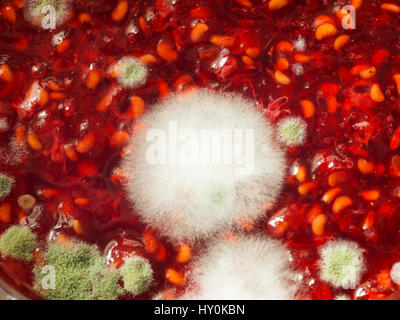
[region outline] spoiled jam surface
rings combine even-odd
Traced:
[[[74,1],[73,18],[55,30],[39,30],[24,19],[22,0],[1,0],[0,5],[0,117],[8,123],[0,135],[0,167],[2,172],[15,178],[15,184],[10,195],[0,202],[0,231],[15,223],[28,224],[42,240],[34,255],[39,257],[47,241],[63,237],[73,237],[96,244],[103,250],[108,262],[118,267],[128,255],[137,254],[147,257],[155,268],[156,285],[140,298],[149,298],[161,291],[164,298],[172,298],[184,289],[189,251],[195,255],[198,248],[169,243],[137,219],[122,191],[123,175],[117,168],[132,126],[147,108],[170,93],[196,87],[205,87],[238,92],[255,101],[274,124],[287,115],[300,116],[307,122],[309,134],[305,145],[288,150],[290,170],[285,189],[276,205],[258,225],[243,226],[245,233],[261,232],[283,240],[292,251],[294,265],[302,271],[306,299],[331,299],[342,292],[356,299],[386,299],[398,289],[388,276],[391,266],[400,259],[400,97],[400,3],[396,1],[329,1],[307,0],[296,1],[224,0]],[[337,290],[318,279],[318,247],[335,237],[353,240],[366,249],[367,272],[354,290]],[[150,70],[146,85],[134,89],[122,88],[106,71],[111,64],[127,54],[140,58]],[[19,284],[32,285],[32,265],[2,257],[3,266]],[[339,8],[351,3],[356,11],[356,29],[345,29],[342,24],[343,13]],[[18,206],[17,197],[31,193],[37,200],[34,210],[26,211]]]

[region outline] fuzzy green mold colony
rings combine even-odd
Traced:
[[[35,277],[35,289],[42,293],[46,298],[54,300],[74,300],[115,299],[123,292],[118,282],[119,276],[116,271],[108,270],[98,251],[97,247],[83,243],[78,242],[65,246],[55,243],[50,245],[44,256],[45,264],[53,267],[55,272],[55,279],[54,288],[47,289],[43,289],[42,282],[46,273],[42,273],[42,268],[38,266],[34,269]]]
[[[99,274],[97,276],[92,288],[92,298],[99,300],[114,300],[120,295],[124,293],[123,288],[118,284],[121,277],[117,270],[111,270],[105,269]]]
[[[365,263],[363,255],[364,251],[363,249],[359,247],[357,243],[343,240],[335,240],[327,243],[320,251],[320,259],[319,263],[321,279],[330,284],[335,288],[354,289],[356,285],[358,285],[365,270]]]
[[[30,2],[35,2],[36,4],[36,11],[41,13],[41,10],[46,6],[50,6],[54,7],[55,10],[58,11],[63,8],[63,3],[67,2],[68,1],[58,0],[34,0]]]
[[[302,118],[298,117],[287,117],[280,121],[277,126],[277,134],[280,141],[285,145],[289,147],[297,146],[301,146],[305,141],[307,133],[307,124]]]
[[[122,87],[127,88],[135,88],[139,87],[145,83],[148,75],[148,71],[146,65],[139,60],[133,57],[129,56],[124,56],[119,60],[115,63],[109,67],[108,72],[115,75],[117,81]]]
[[[148,289],[151,284],[153,280],[153,271],[149,262],[145,259],[141,257],[133,257],[127,259],[123,265],[120,270],[124,284],[125,289],[129,292],[134,295],[139,295],[143,293]]]
[[[60,26],[72,18],[73,14],[72,7],[73,0],[31,0],[29,1],[25,1],[24,10],[24,15],[26,20],[32,23],[32,25],[46,29],[53,29]],[[50,27],[46,27],[47,24]]]
[[[0,239],[0,252],[4,255],[15,259],[27,261],[31,261],[33,258],[33,252],[36,245],[36,236],[28,227],[16,226],[12,226],[3,233]]]
[[[4,198],[10,194],[12,187],[14,183],[14,179],[4,174],[1,174],[0,172],[0,199]]]

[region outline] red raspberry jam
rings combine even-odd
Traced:
[[[302,299],[331,299],[344,294],[353,299],[386,299],[395,297],[399,286],[390,277],[391,268],[400,258],[400,2],[395,0],[343,1],[311,0],[142,0],[75,0],[67,7],[69,19],[54,30],[47,30],[35,25],[24,12],[27,0],[0,0],[0,172],[14,179],[11,192],[0,201],[0,232],[18,224],[30,227],[39,239],[32,262],[1,256],[4,277],[16,284],[28,297],[38,297],[29,289],[33,283],[33,265],[42,259],[46,242],[76,239],[97,245],[104,253],[110,266],[118,268],[127,256],[137,254],[148,258],[153,268],[156,286],[136,298],[149,299],[160,293],[163,299],[173,299],[186,289],[190,261],[207,242],[193,245],[171,243],[139,220],[123,192],[124,174],[117,165],[127,153],[126,143],[143,112],[170,93],[203,87],[239,93],[255,102],[274,125],[287,116],[300,117],[306,122],[308,134],[303,144],[291,146],[288,151],[289,173],[280,199],[258,224],[241,223],[244,232],[250,234],[260,232],[285,242],[293,256],[293,265],[302,272]],[[358,285],[350,290],[334,288],[319,277],[319,248],[329,241],[338,238],[354,241],[365,250],[366,271]],[[107,69],[126,55],[133,56],[149,69],[146,83],[136,87],[123,87]],[[345,28],[346,13],[341,8],[350,4],[356,14],[355,29]],[[36,200],[32,209],[29,197],[22,204],[20,196],[29,194]],[[127,293],[122,299],[134,298]]]

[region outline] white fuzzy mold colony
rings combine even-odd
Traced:
[[[146,65],[139,60],[133,57],[129,56],[125,56],[110,66],[107,71],[111,74],[112,77],[116,78],[117,82],[123,87],[129,89],[136,88],[142,86],[147,81],[148,71]]]
[[[400,262],[398,262],[394,264],[391,269],[390,274],[392,281],[398,285],[400,285]]]
[[[304,37],[300,35],[297,39],[293,41],[293,45],[296,50],[299,51],[305,51],[307,47],[305,38]]]
[[[273,140],[273,130],[267,119],[260,113],[252,102],[234,94],[222,93],[203,89],[173,96],[155,106],[153,110],[142,117],[139,122],[146,128],[133,135],[130,145],[130,152],[122,162],[122,167],[128,174],[127,195],[134,205],[136,213],[142,218],[144,222],[157,229],[163,234],[173,239],[192,241],[215,232],[226,230],[234,226],[236,221],[241,218],[256,219],[263,215],[267,205],[276,200],[283,184],[286,169],[284,154]]]
[[[24,18],[28,21],[34,26],[38,28],[51,30],[59,27],[65,23],[72,18],[73,14],[73,0],[24,0]]]
[[[300,76],[304,74],[304,67],[303,65],[299,63],[296,63],[292,65],[291,69],[293,73],[297,76]]]
[[[298,290],[297,274],[290,266],[290,253],[281,242],[267,238],[263,238],[256,236],[247,236],[234,240],[222,241],[210,247],[209,251],[202,255],[194,262],[193,271],[189,276],[193,283],[182,298],[187,299],[201,300],[205,299],[216,300],[282,300],[295,299]]]
[[[364,258],[364,249],[360,248],[356,242],[341,240],[333,240],[324,245],[320,250],[320,258],[319,262],[320,272],[320,276],[322,280],[328,283],[334,288],[353,289],[360,283],[362,276],[366,269]]]

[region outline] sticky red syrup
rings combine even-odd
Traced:
[[[400,288],[390,279],[389,270],[400,258],[400,5],[399,1],[253,0],[154,0],[132,1],[122,0],[74,0],[72,18],[54,31],[36,28],[24,18],[22,0],[0,0],[0,118],[6,119],[9,128],[0,134],[0,171],[16,179],[11,194],[0,201],[0,232],[15,224],[26,224],[39,236],[40,244],[35,252],[35,259],[40,259],[46,242],[67,237],[97,244],[107,258],[108,263],[118,267],[126,256],[136,253],[149,259],[155,271],[156,285],[138,298],[149,299],[160,293],[163,299],[176,298],[189,282],[185,276],[190,260],[204,244],[190,246],[170,242],[142,223],[133,210],[123,191],[124,174],[118,167],[131,131],[143,112],[170,93],[200,87],[237,92],[254,101],[274,124],[287,115],[303,117],[307,124],[307,139],[304,145],[288,148],[289,174],[280,199],[258,224],[241,226],[248,234],[260,232],[282,240],[291,250],[294,266],[303,272],[303,299],[332,299],[343,292],[355,299],[388,299]],[[338,238],[353,240],[366,250],[366,272],[356,289],[342,292],[319,279],[318,248],[329,240]],[[107,72],[109,66],[125,55],[134,56],[147,65],[149,73],[146,84],[134,89],[121,88]],[[19,286],[32,286],[32,264],[2,257],[3,272],[11,275]],[[356,29],[343,29],[340,7],[351,3],[357,9]],[[17,198],[24,194],[34,195],[37,211],[25,211],[17,205]],[[63,39],[54,42],[55,34]]]

